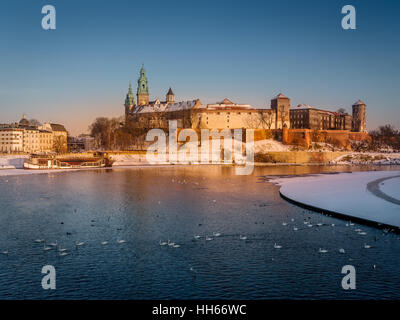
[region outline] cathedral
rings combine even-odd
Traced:
[[[171,88],[167,91],[164,102],[159,99],[152,101],[149,100],[149,94],[148,81],[146,75],[146,71],[143,65],[142,65],[137,85],[137,103],[135,103],[135,99],[131,83],[129,86],[125,101],[125,119],[127,124],[130,123],[136,128],[159,128],[168,129],[168,120],[177,120],[178,126],[180,128],[189,128],[192,126],[191,119],[191,110],[198,107],[202,104],[199,99],[177,102],[175,100],[175,96]]]

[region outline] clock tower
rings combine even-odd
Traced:
[[[140,76],[138,80],[137,95],[137,104],[140,106],[147,105],[149,104],[149,100],[148,81],[146,76],[146,72],[143,64],[142,67],[140,71]]]

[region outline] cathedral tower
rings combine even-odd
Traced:
[[[173,103],[175,102],[174,95],[174,94],[172,90],[170,86],[168,93],[167,91],[166,100],[166,102],[169,103]]]
[[[127,93],[125,101],[125,113],[126,117],[127,117],[129,113],[133,108],[135,105],[135,100],[132,88],[132,85],[130,81],[129,86],[128,93]]]
[[[366,104],[360,100],[357,101],[357,102],[353,104],[352,109],[352,131],[359,132],[366,132]]]
[[[149,99],[148,82],[146,75],[146,72],[143,64],[142,67],[140,71],[140,76],[138,80],[137,97],[137,102],[139,106],[146,105],[150,104],[149,103]]]

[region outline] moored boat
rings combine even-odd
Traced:
[[[42,155],[36,154],[31,156],[24,164],[24,169],[37,169],[35,170],[44,169],[74,169],[93,168],[112,167],[112,161],[109,157],[107,153],[97,152],[90,156],[75,155],[69,156],[64,156],[62,155],[58,156],[54,155]]]

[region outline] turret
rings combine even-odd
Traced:
[[[275,111],[275,116],[276,114],[275,121],[276,121],[275,126],[276,129],[289,128],[290,128],[290,99],[282,94],[283,93],[279,93],[275,98],[271,100],[271,109]]]
[[[352,105],[352,131],[359,132],[366,132],[366,104],[360,100],[357,101],[357,102]]]
[[[125,99],[125,115],[127,116],[131,110],[132,110],[135,105],[135,100],[132,88],[132,85],[130,81],[128,92]]]
[[[166,100],[166,102],[169,103],[174,103],[175,101],[174,94],[170,86],[168,93],[167,91]]]

